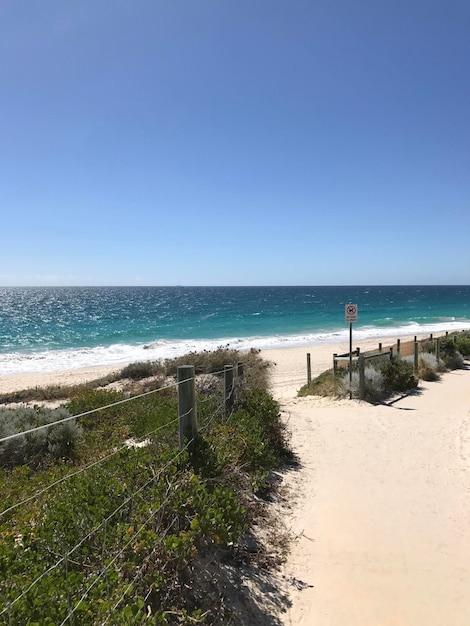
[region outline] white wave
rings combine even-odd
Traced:
[[[221,346],[228,346],[245,352],[252,348],[261,349],[275,349],[324,344],[343,343],[349,341],[349,326],[329,331],[288,335],[240,337],[191,340],[162,340],[140,345],[117,344],[107,347],[84,348],[65,350],[54,350],[32,353],[24,353],[16,352],[0,355],[0,371],[2,375],[56,371],[98,366],[122,366],[135,361],[166,359],[184,355],[192,351],[213,350]],[[430,333],[470,329],[470,320],[447,320],[438,323],[422,324],[411,322],[400,327],[353,327],[353,337],[355,342],[368,339],[390,337],[405,337]]]

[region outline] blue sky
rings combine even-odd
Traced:
[[[41,0],[0,0],[0,129],[1,285],[281,285],[470,283],[470,2],[466,0],[134,0]]]

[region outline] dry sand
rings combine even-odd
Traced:
[[[284,571],[283,593],[290,598],[291,606],[279,618],[279,623],[291,626],[467,626],[470,622],[470,369],[445,374],[441,382],[421,384],[419,393],[397,399],[389,404],[375,406],[359,401],[321,399],[317,397],[295,398],[297,389],[306,382],[306,351],[311,353],[313,375],[331,367],[332,352],[348,351],[345,345],[262,352],[264,356],[274,362],[273,393],[280,401],[285,418],[292,433],[292,443],[300,463],[299,470],[286,473],[285,481],[293,501],[285,521],[295,537]]]
[[[70,385],[79,384],[103,377],[121,368],[116,368],[116,366],[104,366],[100,367],[94,367],[59,371],[35,373],[17,374],[0,376],[0,393],[9,393],[15,391],[38,387],[44,387],[52,385]]]
[[[306,380],[306,353],[310,351],[313,376],[331,367],[333,353],[347,352],[348,344],[263,351],[262,356],[273,362],[273,393],[280,400],[284,416],[292,433],[292,443],[300,463],[298,469],[286,472],[285,479],[292,506],[284,509],[285,523],[295,537],[277,593],[278,601],[264,606],[280,613],[262,623],[292,626],[466,626],[470,623],[470,369],[447,373],[439,383],[422,383],[419,394],[402,397],[387,405],[374,406],[360,401],[322,399],[317,397],[297,398],[295,393]],[[99,377],[116,368],[106,367],[33,375],[0,377],[0,392],[47,384],[71,384]],[[379,339],[359,344],[362,351],[378,346]],[[394,340],[383,339],[384,348]],[[290,606],[281,613],[279,605]]]

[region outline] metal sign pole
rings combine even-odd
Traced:
[[[350,322],[349,344],[349,399],[352,399],[352,322]]]
[[[353,322],[357,322],[358,310],[357,304],[348,303],[345,307],[345,321],[349,323],[349,399],[352,399],[352,328]]]

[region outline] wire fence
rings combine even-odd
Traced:
[[[190,366],[190,375],[181,380],[178,368],[178,381],[169,385],[0,438],[0,444],[12,444],[20,438],[34,436],[37,432],[73,421],[77,423],[96,414],[100,416],[125,404],[138,402],[153,395],[175,390],[178,397],[178,415],[111,449],[96,452],[99,457],[72,471],[65,465],[65,473],[29,494],[8,494],[8,503],[0,507],[0,539],[5,549],[0,557],[0,624],[16,626],[20,623],[81,625],[91,603],[102,605],[100,624],[109,624],[114,612],[136,588],[145,571],[159,560],[165,543],[177,531],[182,503],[178,503],[178,486],[184,478],[184,466],[182,462],[194,445],[198,433],[208,430],[217,420],[230,419],[234,409],[234,398],[243,380],[243,366],[239,363],[237,367],[227,366],[215,376],[224,376],[224,387],[220,398],[212,396],[203,401],[204,413],[197,424],[194,367]],[[56,615],[38,617],[44,594],[49,592],[62,599],[62,607],[58,606]],[[188,418],[197,426],[188,438],[185,425]],[[145,602],[154,591],[151,586],[143,595]],[[44,553],[44,541],[48,544]],[[42,555],[38,560],[39,547]]]

